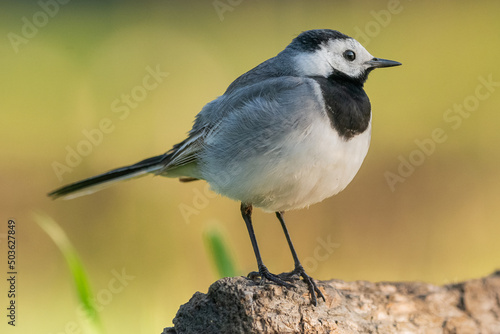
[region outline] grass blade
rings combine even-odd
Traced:
[[[234,265],[233,261],[228,250],[227,244],[224,239],[220,231],[215,228],[211,228],[204,233],[203,237],[206,248],[214,263],[217,271],[220,278],[226,277],[230,277],[235,276],[235,272]]]
[[[97,334],[103,333],[101,322],[97,311],[95,305],[89,281],[83,264],[78,255],[76,250],[63,230],[53,219],[48,216],[40,214],[35,214],[35,220],[37,223],[53,241],[57,246],[63,255],[69,269],[74,282],[78,298],[88,318],[87,326],[88,325],[87,333]]]

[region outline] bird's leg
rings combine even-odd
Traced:
[[[293,287],[293,285],[286,282],[275,274],[270,273],[266,266],[263,263],[257,243],[251,220],[252,206],[242,203],[241,206],[241,210],[242,216],[246,224],[251,241],[256,258],[258,266],[258,272],[252,272],[247,275],[251,278],[254,278],[260,276],[261,280],[262,284],[266,279],[273,282],[286,287]]]
[[[300,275],[306,283],[308,285],[312,300],[312,304],[317,305],[317,296],[322,298],[325,302],[325,297],[314,281],[305,271],[299,260],[290,237],[283,217],[284,212],[276,212],[276,216],[280,222],[294,260],[295,267],[293,271],[289,273],[285,273],[280,275],[281,278],[285,280],[291,280],[294,275]]]

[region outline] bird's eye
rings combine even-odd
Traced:
[[[343,54],[343,56],[346,60],[350,61],[354,61],[356,57],[356,55],[354,51],[350,50],[346,50]]]

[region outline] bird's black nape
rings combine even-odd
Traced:
[[[303,32],[300,34],[292,41],[288,47],[295,49],[302,52],[313,52],[320,49],[321,45],[325,43],[329,40],[342,39],[346,39],[350,38],[350,37],[340,32],[335,30],[325,29],[317,29]]]

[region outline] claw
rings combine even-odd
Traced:
[[[311,297],[311,303],[315,306],[317,306],[317,300],[319,296],[325,301],[326,301],[325,297],[321,290],[317,286],[313,278],[308,275],[307,274],[302,266],[296,267],[293,271],[286,273],[282,273],[277,275],[270,273],[266,266],[264,266],[259,269],[259,272],[250,272],[247,276],[249,279],[254,280],[259,277],[261,277],[260,284],[262,284],[267,280],[288,288],[295,287],[295,285],[286,282],[291,282],[299,280],[301,276],[303,280],[308,286]]]
[[[294,285],[286,282],[281,278],[277,275],[270,273],[267,267],[263,266],[259,268],[259,272],[250,272],[247,277],[253,280],[258,277],[261,277],[260,284],[262,284],[267,280],[275,283],[281,286],[283,286],[289,288],[295,287]]]
[[[312,278],[308,275],[306,273],[302,266],[301,266],[293,271],[297,270],[299,272],[303,279],[306,283],[308,285],[312,300],[311,301],[314,306],[317,306],[317,296],[322,298],[324,302],[326,300],[324,295],[321,291],[317,286],[313,278]]]
[[[300,280],[301,275],[299,271],[296,269],[292,270],[294,271],[282,273],[278,275],[281,279],[287,281],[291,282],[296,280]]]
[[[317,286],[313,278],[310,277],[305,271],[303,267],[299,265],[292,271],[287,273],[283,273],[278,276],[283,280],[290,281],[300,279],[300,276],[308,286],[311,296],[311,303],[315,306],[317,306],[317,297],[321,297],[326,302],[325,296]],[[299,277],[294,277],[298,275]]]

